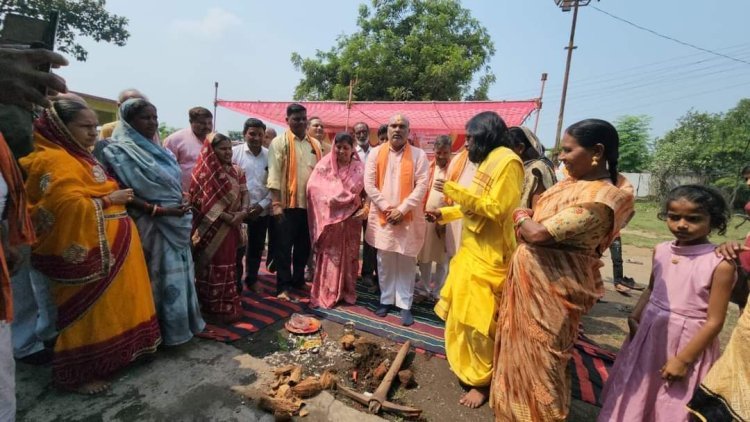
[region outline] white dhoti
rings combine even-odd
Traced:
[[[410,309],[412,304],[416,272],[416,258],[400,254],[401,253],[378,250],[377,255],[378,272],[381,295],[380,303],[386,305],[394,305],[401,309]]]

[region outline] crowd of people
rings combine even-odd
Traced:
[[[276,298],[282,300],[309,293],[312,307],[330,308],[357,302],[356,283],[380,294],[375,316],[396,313],[405,327],[415,323],[411,311],[414,300],[433,301],[435,314],[444,320],[447,361],[466,391],[459,403],[473,409],[489,401],[498,421],[555,421],[567,419],[571,397],[569,359],[584,316],[604,295],[600,259],[634,214],[633,188],[618,171],[619,141],[617,130],[607,121],[587,118],[566,128],[559,153],[565,176],[560,182],[539,140],[527,127],[509,127],[495,112],[482,112],[466,122],[466,145],[454,155],[450,136],[437,136],[430,155],[413,143],[408,116],[397,114],[375,131],[362,121],[329,139],[322,118],[308,116],[304,105],[293,103],[286,110],[287,129],[278,135],[257,118],[246,119],[240,143],[213,131],[211,111],[199,106],[188,110],[189,127],[159,139],[157,107],[132,88],[119,95],[119,121],[99,127],[96,113],[78,96],[64,93],[49,99],[23,90],[0,99],[7,104],[38,105],[31,146],[17,140],[0,140],[0,211],[4,217],[0,314],[0,420],[14,420],[14,358],[33,363],[51,362],[54,385],[63,389],[93,395],[108,389],[111,375],[161,346],[180,346],[211,324],[231,324],[242,318],[241,294],[260,291],[258,279],[265,251],[267,269],[276,275]],[[727,420],[748,418],[750,316],[743,312],[725,354],[720,354],[717,337],[738,284],[736,260],[745,247],[731,242],[717,247],[708,240],[713,231],[724,233],[731,210],[719,192],[709,187],[688,184],[671,190],[660,215],[676,239],[655,246],[652,278],[628,321],[631,329],[605,387],[600,421],[674,420]],[[31,66],[41,59],[64,65],[64,59],[52,53],[27,52],[22,58]],[[47,77],[43,83],[63,93],[66,87],[59,78]],[[40,82],[28,69],[15,84]],[[635,287],[621,276],[615,283]]]

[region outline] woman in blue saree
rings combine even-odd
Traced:
[[[158,126],[156,108],[144,99],[131,99],[122,104],[120,111],[121,121],[114,131],[111,139],[105,141],[94,150],[99,159],[122,185],[133,189],[135,197],[128,207],[128,211],[134,220],[140,234],[147,263],[164,345],[178,345],[186,342],[206,327],[200,313],[194,280],[194,267],[190,245],[192,214],[184,203],[181,185],[181,170],[174,156],[166,149],[152,141]]]

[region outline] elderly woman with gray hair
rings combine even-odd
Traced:
[[[100,160],[122,185],[133,189],[135,197],[128,207],[128,212],[134,220],[140,234],[151,280],[152,289],[163,339],[165,345],[178,345],[188,341],[206,327],[200,313],[194,280],[194,266],[190,246],[190,239],[192,215],[183,201],[180,167],[171,152],[152,141],[158,128],[157,109],[145,99],[135,98],[123,103],[120,109],[122,121],[115,129],[111,139],[103,141],[97,146],[95,153]]]

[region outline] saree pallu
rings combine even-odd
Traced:
[[[192,226],[192,241],[194,257],[196,264],[196,286],[201,309],[204,315],[217,316],[221,323],[238,319],[240,311],[240,300],[236,285],[236,259],[237,249],[240,243],[240,229],[223,222],[220,217],[223,212],[231,213],[240,211],[242,194],[247,190],[245,176],[241,169],[234,165],[227,169],[218,160],[211,145],[212,135],[208,136],[193,172],[190,196],[195,213]]]
[[[750,311],[746,307],[732,333],[729,343],[719,359],[710,370],[694,393],[692,398],[687,406],[689,411],[698,419],[705,422],[724,421],[750,421]]]
[[[201,316],[196,292],[194,267],[190,244],[192,213],[188,212],[182,216],[152,216],[148,213],[130,206],[128,212],[134,220],[142,242],[151,281],[153,295],[163,339],[165,345],[178,345],[189,341],[194,335],[203,331],[205,324]],[[181,170],[176,160],[168,150],[146,138],[136,131],[126,121],[120,121],[110,140],[99,152],[99,159],[117,179],[122,186],[132,188],[137,197],[153,205],[171,208],[181,206],[183,199],[181,184]],[[121,115],[125,115],[125,108],[134,104],[127,101],[122,107]],[[105,143],[101,140],[98,145]]]
[[[53,377],[56,385],[66,388],[74,388],[87,382],[106,377],[130,363],[141,354],[153,352],[161,341],[148,275],[138,235],[123,206],[114,205],[104,210],[100,198],[118,189],[117,185],[84,149],[78,148],[59,120],[48,110],[35,124],[35,152],[19,161],[28,176],[26,183],[30,207],[38,239],[32,250],[32,264],[53,282],[51,292],[58,311],[57,323],[59,332],[53,356]]]
[[[311,304],[316,307],[332,308],[339,300],[352,305],[356,300],[355,286],[359,267],[360,221],[352,218],[362,204],[361,197],[364,187],[364,166],[355,152],[346,167],[340,168],[335,154],[327,154],[318,162],[309,179],[306,190],[308,207],[308,222],[311,234],[311,243],[315,251],[316,265],[311,293]]]
[[[615,234],[632,217],[633,197],[605,181],[577,181],[568,179],[550,188],[541,196],[533,217],[534,222],[543,224],[562,211],[583,204],[602,204],[612,211],[605,230],[589,230],[549,246],[538,246],[522,243],[514,253],[510,263],[509,274],[502,293],[495,343],[494,373],[492,382],[491,401],[497,421],[561,421],[567,418],[571,394],[571,382],[567,367],[577,334],[581,317],[591,309],[603,292],[600,253],[609,246]]]

